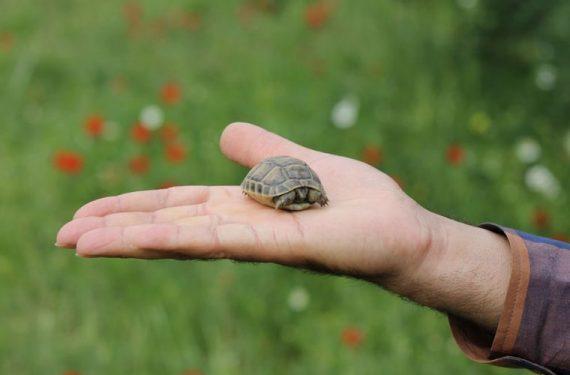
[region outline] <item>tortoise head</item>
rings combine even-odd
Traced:
[[[324,191],[321,191],[313,189],[309,189],[307,200],[308,202],[313,203],[317,203],[321,206],[323,206],[327,205],[328,201],[328,199],[325,194]]]

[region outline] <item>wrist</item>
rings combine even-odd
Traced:
[[[421,261],[399,276],[388,288],[420,304],[464,318],[491,331],[496,329],[505,300],[511,273],[511,256],[508,241],[502,236],[481,228],[468,225],[428,212],[427,215],[431,234],[431,241]]]

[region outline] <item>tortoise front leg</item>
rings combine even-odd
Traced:
[[[291,204],[295,201],[296,196],[296,192],[294,190],[280,196],[275,197],[274,200],[275,208],[277,209],[281,209]]]

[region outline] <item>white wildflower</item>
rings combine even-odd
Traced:
[[[305,288],[301,287],[296,287],[289,293],[288,300],[288,304],[291,309],[298,312],[306,309],[309,303],[310,297],[308,293]]]
[[[347,96],[342,99],[333,107],[331,115],[331,120],[334,125],[338,128],[342,129],[346,129],[354,126],[358,118],[359,107],[359,103],[358,99],[354,96]]]
[[[142,109],[140,116],[140,120],[143,126],[149,130],[155,130],[161,127],[163,123],[164,119],[164,115],[162,109],[155,105],[150,105]]]
[[[525,177],[526,184],[530,190],[543,194],[549,198],[553,198],[557,197],[560,191],[560,185],[558,181],[555,176],[551,173],[549,169],[542,165],[535,165],[527,170]]]
[[[543,64],[538,67],[535,77],[535,82],[538,88],[545,91],[552,90],[556,84],[557,78],[557,72],[555,67],[549,64]]]
[[[533,139],[529,138],[523,138],[516,144],[515,151],[516,155],[521,162],[526,163],[532,163],[538,160],[541,154],[541,147],[539,143]]]
[[[478,4],[478,0],[457,0],[457,4],[461,7],[468,10],[474,9]]]

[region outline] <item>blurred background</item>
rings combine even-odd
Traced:
[[[53,247],[56,231],[82,203],[104,195],[187,184],[238,184],[246,172],[220,155],[217,139],[225,125],[238,120],[259,124],[306,146],[363,160],[394,177],[413,198],[429,209],[472,224],[489,221],[568,241],[570,201],[570,2],[530,0],[429,0],[306,1],[298,0],[187,0],[163,1],[0,0],[0,373],[5,374],[340,374],[413,373],[510,374],[515,372],[471,363],[461,354],[451,338],[445,317],[405,302],[361,281],[313,275],[272,265],[235,264],[231,262],[85,260]]]

